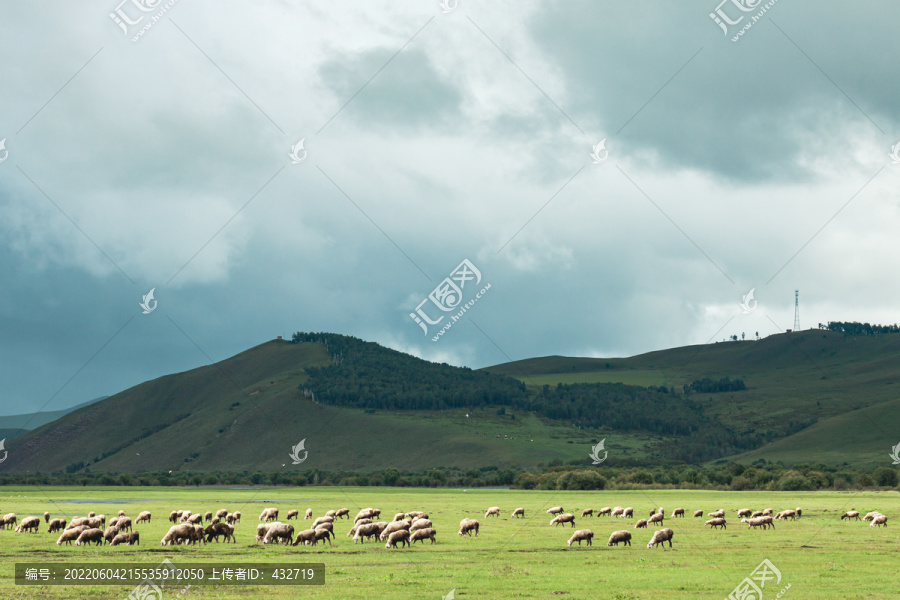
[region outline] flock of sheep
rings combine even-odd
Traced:
[[[358,512],[347,535],[356,544],[375,539],[385,543],[385,549],[408,546],[418,541],[429,540],[435,544],[436,529],[426,513],[418,511],[396,513],[390,522],[378,520],[382,511],[372,508],[364,508]],[[139,532],[132,530],[132,519],[121,510],[107,525],[105,516],[91,512],[85,517],[74,517],[67,523],[66,519],[54,518],[47,511],[42,515],[50,533],[61,532],[56,546],[74,542],[76,546],[101,545],[105,542],[110,546],[140,544]],[[164,545],[207,543],[223,538],[236,544],[235,525],[241,522],[241,511],[230,512],[223,508],[215,512],[193,513],[189,510],[171,511],[168,521],[173,524],[160,542]],[[287,545],[316,545],[320,541],[332,544],[335,521],[349,516],[349,509],[330,510],[314,520],[309,527],[296,533],[293,524],[278,521],[279,508],[269,507],[260,513],[255,542],[266,544],[277,542]],[[747,508],[737,510],[737,517],[750,528],[774,529],[776,520],[795,520],[803,515],[800,507],[775,513],[772,508],[754,511]],[[0,517],[0,530],[15,527],[15,532],[40,531],[40,516],[27,516],[19,522],[13,512]],[[549,524],[575,527],[575,514],[564,512],[563,506],[556,506],[545,511],[553,516]],[[664,524],[665,514],[661,507],[651,510],[647,519],[637,519],[635,529]],[[666,542],[672,547],[673,529],[661,528],[653,533],[646,548],[653,548]],[[634,508],[617,506],[599,509],[595,515],[622,518],[634,517]],[[465,518],[459,524],[458,536],[478,536],[480,525],[477,519]],[[709,513],[705,525],[713,529],[727,528],[724,508]],[[618,530],[610,534],[607,546],[630,545],[632,536],[630,530]],[[590,529],[578,529],[568,541],[568,546],[584,541],[591,547],[594,534]],[[887,526],[887,516],[873,510],[864,516],[863,521],[871,521],[870,527]],[[134,519],[134,525],[151,522],[151,512],[143,511]],[[860,512],[852,510],[843,514],[839,519],[860,520]],[[500,517],[500,508],[495,506],[487,510],[484,518]],[[286,521],[299,520],[299,510],[293,509],[286,514]],[[519,506],[511,514],[512,518],[525,517],[525,509]],[[675,508],[670,518],[686,517],[684,508]],[[589,517],[595,514],[592,509],[583,509],[581,518]],[[312,509],[306,509],[304,520],[313,520]],[[692,513],[695,518],[704,516],[702,509]]]

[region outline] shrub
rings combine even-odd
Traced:
[[[876,485],[886,487],[896,487],[900,481],[896,470],[888,467],[880,467],[874,471],[873,478]]]
[[[813,486],[808,479],[796,471],[788,471],[777,482],[777,489],[783,491],[809,491],[813,489]]]
[[[582,471],[573,471],[567,472],[557,478],[556,483],[556,489],[561,490],[602,490],[606,488],[607,481],[595,471],[584,470]]]
[[[731,489],[735,491],[745,491],[754,489],[754,485],[752,481],[748,478],[744,477],[736,477],[732,479],[731,485]]]
[[[515,487],[522,489],[535,489],[537,486],[540,480],[539,476],[528,472],[523,472],[516,477],[514,483]]]

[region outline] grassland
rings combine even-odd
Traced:
[[[4,598],[92,599],[125,598],[131,586],[15,587],[12,580],[13,566],[16,561],[64,562],[69,561],[140,562],[152,567],[166,557],[181,565],[192,562],[320,562],[326,565],[325,587],[202,586],[190,589],[183,598],[440,598],[455,588],[455,598],[542,598],[559,597],[633,600],[722,599],[766,557],[783,573],[780,587],[766,587],[766,599],[790,583],[785,599],[895,599],[898,568],[894,529],[871,528],[862,522],[839,522],[838,515],[852,507],[861,511],[878,510],[891,517],[900,513],[900,493],[799,492],[795,493],[668,490],[583,492],[369,488],[71,488],[3,487],[0,491],[0,511],[25,516],[49,511],[54,515],[84,515],[90,510],[109,515],[123,509],[132,517],[142,510],[153,511],[152,525],[140,525],[141,547],[56,547],[54,533],[22,534],[0,530],[0,596]],[[351,524],[337,521],[335,546],[293,547],[255,545],[254,534],[260,509],[271,504],[283,510],[312,508],[316,516],[332,508],[378,507],[389,520],[396,511],[422,510],[428,513],[438,532],[438,544],[391,551],[378,544],[354,545],[345,535]],[[651,507],[664,506],[668,515],[676,505],[688,510],[725,508],[730,525],[726,531],[711,531],[698,519],[667,519],[665,525],[675,529],[673,549],[646,549],[652,530],[633,530],[634,519],[576,518],[576,528],[591,528],[596,535],[593,547],[566,547],[571,528],[551,527],[544,509],[558,504],[578,516],[584,507],[634,506],[636,517],[646,516]],[[172,509],[213,510],[222,507],[243,512],[245,521],[237,526],[238,544],[164,547],[158,544],[170,524],[164,519]],[[780,509],[802,506],[803,519],[778,523],[776,530],[746,530],[733,515],[741,507],[762,508],[768,506]],[[615,529],[630,529],[634,536],[632,547],[606,547],[606,537]],[[478,538],[455,535],[460,518],[477,518],[483,523]],[[483,519],[487,506],[500,505],[502,517]],[[509,515],[514,507],[525,506],[527,519],[512,520]]]

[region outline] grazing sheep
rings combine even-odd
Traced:
[[[336,511],[334,510],[328,510],[327,512],[326,510],[325,516],[333,517],[332,518],[332,519],[336,517]]]
[[[128,545],[139,545],[140,535],[138,531],[134,531],[128,534]]]
[[[708,516],[712,518],[723,518],[725,517],[725,513],[724,509],[720,509],[716,511],[708,513],[707,517]]]
[[[586,541],[586,546],[592,546],[592,539],[594,535],[592,531],[588,529],[584,529],[575,531],[568,541],[569,548],[573,542],[577,541],[580,547],[582,540]]]
[[[331,523],[322,523],[313,529],[320,530],[327,530],[330,534],[331,538],[335,537],[334,533],[333,524]]]
[[[430,539],[432,544],[436,543],[435,537],[436,533],[435,529],[428,527],[429,528],[424,528],[411,531],[410,540],[410,544],[412,544],[416,541],[420,541],[420,540],[424,543],[424,539]]]
[[[11,529],[17,522],[17,518],[15,513],[8,513],[1,518],[0,519],[0,529],[6,529],[8,525]]]
[[[597,515],[598,517],[602,515],[609,516],[613,508],[609,507],[604,507],[597,511]]]
[[[171,526],[167,533],[161,540],[161,546],[174,545],[181,541],[189,542],[193,536],[193,526],[186,524],[177,524],[172,526]]]
[[[287,516],[287,520],[291,520],[292,518],[299,519],[299,511],[296,509],[292,509],[288,511]]]
[[[297,533],[293,546],[297,546],[301,543],[308,545],[315,541],[316,531],[315,529],[308,529]]]
[[[192,514],[189,518],[188,516],[187,522],[195,525],[198,524],[202,524],[203,522],[203,515],[200,513],[195,513],[197,514]]]
[[[292,525],[283,523],[276,521],[277,522],[270,523],[263,540],[263,544],[268,544],[273,540],[282,540],[284,545],[288,545],[293,542],[294,528]]]
[[[117,533],[111,538],[107,539],[108,544],[111,546],[116,546],[122,544],[127,544],[129,539],[130,534],[124,533],[119,534]]]
[[[674,533],[672,529],[668,528],[657,530],[647,545],[647,549],[651,549],[658,545],[664,546],[664,542],[668,541],[670,549],[672,546],[672,540]]]
[[[305,512],[305,516],[304,518],[305,520],[312,519],[313,512],[311,508],[307,508]]]
[[[525,517],[525,511],[523,507],[517,507],[513,512],[511,516],[512,517],[518,518],[520,516]]]
[[[624,508],[620,506],[615,506],[612,510],[610,514],[614,517],[622,517],[622,514],[624,510]]]
[[[407,513],[406,514],[406,518],[413,520],[420,518],[429,518],[427,514],[423,512],[419,511],[412,511]]]
[[[68,529],[63,532],[58,539],[56,543],[60,547],[64,541],[69,546],[73,540],[77,540],[78,536],[88,527],[84,526],[79,526],[72,529]]]
[[[648,521],[651,524],[659,523],[663,523],[664,521],[664,513],[657,512],[650,517]]]
[[[213,517],[213,513],[211,511],[207,511],[204,515],[204,520],[207,522],[211,522]]]
[[[887,519],[886,515],[881,514],[874,517],[869,527],[875,527],[879,525],[886,527]]]
[[[752,511],[753,513],[752,509],[746,508],[737,511],[737,517],[740,518],[747,517],[751,517]]]
[[[354,523],[355,522],[363,518],[369,518],[371,519],[380,516],[380,511],[372,508],[365,508],[360,510],[354,519]]]
[[[135,520],[135,524],[145,521],[149,524],[151,521],[151,511],[142,511]]]
[[[433,524],[431,520],[427,519],[418,519],[413,522],[409,529],[411,532],[417,530],[421,529],[432,528]]]
[[[381,541],[385,541],[389,537],[391,533],[401,530],[410,530],[411,524],[409,520],[404,519],[403,521],[394,521],[390,522],[380,535],[379,538]]]
[[[583,510],[581,515],[582,519],[583,517],[592,516],[593,514],[593,510],[589,508]]]
[[[751,518],[755,518],[762,517],[763,515],[763,511],[759,510],[758,511],[754,511],[751,515],[748,516]]]
[[[124,510],[119,510],[117,514],[117,517],[121,517],[126,516],[126,514]]]
[[[406,518],[406,513],[402,512],[395,514],[392,520],[394,522],[400,521]]]
[[[480,525],[478,521],[473,519],[464,518],[460,523],[458,534],[459,536],[468,535],[471,537],[471,533],[474,529],[474,531],[477,538]]]
[[[219,519],[224,519],[227,515],[228,514],[228,510],[224,508],[219,508],[216,512],[215,516],[221,518]]]
[[[264,509],[260,515],[259,520],[264,522],[273,521],[277,521],[279,509],[273,507]]]
[[[774,525],[771,521],[771,517],[758,517],[760,518],[741,519],[741,523],[744,523],[748,525],[748,528],[756,528],[761,526],[765,530],[769,525],[774,529]]]
[[[802,509],[799,507],[798,507],[794,510],[796,510],[796,515],[799,519],[802,515]]]
[[[371,519],[365,518],[366,519],[361,519],[357,522],[354,525],[350,530],[347,535],[347,537],[353,537],[356,531],[357,527],[366,524],[372,523]]]
[[[626,545],[631,546],[631,533],[626,530],[620,530],[618,531],[614,531],[610,536],[608,540],[607,546],[617,545],[621,542]]]
[[[684,509],[679,507],[679,508],[674,509],[672,514],[672,518],[675,518],[679,516],[683,518],[685,517],[685,511]]]
[[[235,523],[240,523],[241,521],[241,511],[235,511],[234,514],[234,519]]]
[[[693,517],[695,518],[704,516],[703,515],[703,510],[697,510],[693,513]]]
[[[877,511],[872,511],[868,513],[864,517],[863,521],[869,521],[873,519],[877,516],[883,514]]]
[[[640,519],[635,523],[635,528],[647,528],[649,522],[645,519]]]
[[[236,521],[235,515],[232,513],[228,513],[225,518],[226,522],[226,523],[234,525]]]
[[[311,526],[313,529],[317,528],[319,524],[326,523],[333,523],[334,518],[330,516],[323,516],[316,519]]]
[[[311,545],[316,545],[318,541],[325,539],[330,545],[332,545],[331,541],[332,533],[328,530],[324,528],[320,527],[314,529],[314,538]]]
[[[128,517],[123,517],[118,520],[116,525],[119,530],[124,531],[132,531],[132,520]]]
[[[726,519],[720,517],[718,518],[711,519],[705,522],[705,526],[710,526],[714,529],[720,527],[727,530]]]
[[[563,513],[563,509],[561,506],[557,506],[547,509],[546,512],[548,514],[558,514]]]
[[[88,518],[92,518],[96,516],[94,511],[90,511],[87,516]]]
[[[264,538],[268,530],[269,524],[267,523],[264,523],[257,525],[256,542],[257,543],[261,542]]]
[[[779,512],[775,517],[775,519],[780,520],[786,520],[789,516],[792,520],[796,520],[796,513],[793,509],[790,509]]]
[[[490,507],[485,514],[485,518],[486,518],[492,515],[498,517],[499,519],[500,513],[500,508],[495,506],[494,507]]]
[[[379,536],[383,530],[383,528],[379,527],[378,523],[371,523],[358,526],[353,538],[354,543],[364,543],[364,539],[370,539],[373,537]]]
[[[179,515],[180,516],[177,511],[172,511],[169,516],[168,521],[174,524],[178,522]]]
[[[620,516],[623,518],[629,517],[633,517],[634,516],[633,509],[632,507],[628,507],[624,508],[622,513]]]
[[[570,513],[564,513],[553,518],[550,523],[552,525],[558,525],[568,523],[574,528],[574,515]]]
[[[89,517],[85,523],[90,528],[102,528],[106,526],[106,520],[105,515],[100,515],[93,517]]]
[[[840,518],[842,520],[846,518],[848,521],[855,518],[856,520],[860,520],[860,515],[859,511],[852,510],[854,511],[849,511],[844,513]]]
[[[30,516],[22,519],[15,531],[21,533],[27,530],[31,529],[33,533],[38,533],[40,525],[40,518],[32,516]]]
[[[341,508],[336,511],[335,517],[339,519],[345,516],[349,519],[349,509],[347,508]]]
[[[69,523],[66,529],[71,529],[83,525],[87,525],[88,517],[74,517]]]
[[[44,515],[45,524],[49,523],[50,518],[50,514],[49,512],[45,512]]]
[[[215,515],[210,523],[211,524],[216,524],[221,522],[221,521],[220,517],[216,516]]]
[[[117,517],[111,519],[108,525],[111,526],[116,526],[119,520],[119,518]]]
[[[89,528],[81,532],[75,542],[75,546],[86,546],[93,542],[97,545],[102,545],[103,541],[103,531],[98,528]]]
[[[394,548],[400,542],[401,547],[410,545],[409,538],[410,540],[410,534],[408,530],[402,529],[404,530],[395,531],[387,538],[387,542],[385,546],[386,549]]]
[[[56,518],[50,521],[49,526],[48,533],[52,533],[57,531],[64,530],[66,525],[66,521],[67,520],[63,519]]]
[[[186,523],[193,513],[189,510],[186,510],[182,511],[178,511],[181,513],[179,517],[180,522],[184,523],[185,521]]]
[[[774,511],[774,509],[772,508],[766,508],[761,512],[763,512],[763,516],[769,516],[773,515]]]
[[[104,539],[107,543],[111,543],[112,539],[116,537],[119,533],[119,529],[113,525],[109,525],[106,529],[103,534]]]
[[[225,544],[230,540],[236,543],[236,539],[234,535],[234,527],[225,523],[218,522],[207,526],[204,532],[207,537],[207,542],[215,540],[217,544],[219,536],[225,536]]]

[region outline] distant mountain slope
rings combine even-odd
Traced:
[[[706,457],[712,447],[718,458],[749,440],[773,441],[735,458],[833,462],[882,461],[897,435],[890,426],[897,418],[900,334],[853,339],[834,332],[809,331],[755,341],[722,343],[659,351],[629,358],[603,359],[548,357],[510,363],[476,371],[427,362],[374,344],[335,334],[306,334],[303,343],[272,340],[218,363],[148,381],[6,442],[9,456],[0,468],[15,471],[199,471],[321,469],[380,470],[389,466],[417,470],[439,467],[531,466],[554,459],[586,459],[589,445],[605,437],[611,463],[622,458],[656,464],[671,456]],[[742,378],[746,391],[682,394],[683,385],[705,378]],[[289,452],[302,439],[309,453],[300,465],[293,465]],[[602,382],[646,380],[651,389]],[[506,374],[517,378],[526,386],[507,380]]]
[[[102,396],[66,409],[54,411],[43,411],[16,415],[0,416],[0,439],[12,439],[29,431],[56,420],[69,413],[84,407],[106,399],[109,396]]]

